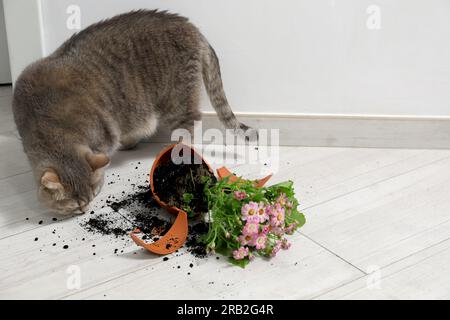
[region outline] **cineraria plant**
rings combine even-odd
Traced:
[[[295,197],[292,180],[267,187],[255,187],[255,182],[238,179],[233,183],[226,178],[205,188],[205,192],[208,200],[209,214],[209,231],[203,240],[206,245],[208,251],[215,252],[227,256],[233,264],[244,267],[257,256],[270,258],[274,256],[282,249],[287,249],[291,246],[286,236],[292,234],[305,223],[304,215],[297,210],[298,202]]]

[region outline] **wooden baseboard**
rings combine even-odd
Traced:
[[[315,115],[287,114],[264,114],[236,113],[240,121],[254,128],[279,129],[280,145],[291,146],[338,147],[396,148],[429,149],[450,149],[450,117],[440,116],[386,116],[354,115],[327,115],[319,114]],[[203,130],[210,128],[224,129],[214,112],[203,112]],[[165,132],[160,132],[150,140],[160,142],[170,142],[170,136]]]

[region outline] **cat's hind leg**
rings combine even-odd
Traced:
[[[121,144],[120,150],[129,150],[134,148],[143,140],[152,136],[156,132],[158,125],[159,117],[153,114],[148,116],[144,119],[140,121],[136,121],[134,125],[134,129],[121,136],[120,141],[120,146]]]
[[[121,139],[120,144],[119,150],[123,151],[127,150],[131,150],[135,148],[139,143],[141,140],[140,138],[136,137],[128,137],[124,139]]]
[[[176,93],[170,102],[170,115],[168,118],[169,127],[173,134],[174,130],[180,129],[190,135],[190,140],[193,141],[194,126],[196,121],[201,121],[201,114],[199,106],[200,100],[200,81],[198,76],[192,76],[185,79],[184,84],[179,86],[176,90]]]

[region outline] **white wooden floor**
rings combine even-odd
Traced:
[[[197,259],[186,253],[163,260],[139,249],[132,243],[91,234],[80,227],[79,222],[83,217],[52,220],[54,216],[39,206],[36,199],[34,182],[14,126],[11,113],[11,89],[0,86],[0,298],[101,299],[123,298],[161,299],[165,298],[184,299],[238,299],[242,298],[293,299],[450,299],[450,150],[411,150],[285,147],[280,149],[280,170],[272,181],[294,180],[297,192],[308,222],[300,233],[292,238],[293,247],[270,261],[257,260],[244,270],[229,265],[222,259]],[[145,174],[162,145],[141,144],[137,150],[118,153],[108,171],[109,178],[114,173],[138,183],[145,179],[142,175],[137,179],[136,162],[144,163],[138,170]],[[120,195],[123,187],[115,184],[105,186],[99,198],[112,194]],[[236,166],[232,169],[251,178],[256,175],[254,167]],[[79,289],[69,286],[73,270],[80,270],[81,284]],[[118,240],[124,252],[119,254],[113,252]],[[66,251],[62,247],[66,244],[70,246]]]

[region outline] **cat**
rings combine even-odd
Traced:
[[[237,120],[228,103],[224,92],[218,59],[213,49],[199,30],[184,17],[164,11],[138,10],[116,16],[92,25],[75,34],[50,55],[28,66],[21,74],[15,84],[13,99],[14,118],[27,156],[37,181],[39,199],[49,208],[62,214],[83,213],[102,187],[104,178],[104,170],[115,151],[134,147],[141,139],[151,136],[160,125],[171,129],[182,128],[192,130],[195,121],[200,120],[199,97],[202,80],[212,104],[219,118],[226,128],[245,131],[248,137],[255,137],[255,131]]]

